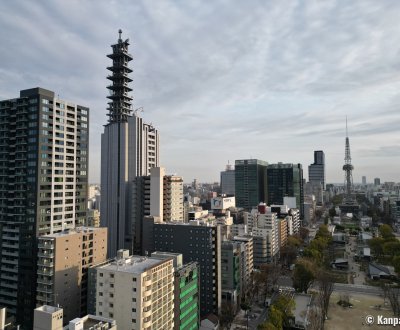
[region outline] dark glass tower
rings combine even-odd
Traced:
[[[251,159],[247,160],[235,160],[235,188],[236,206],[246,208],[244,209],[250,210],[261,202],[266,202],[267,194],[266,171],[268,163],[264,161],[255,159]]]
[[[304,202],[303,179],[303,172],[301,164],[285,164],[280,163],[269,165],[267,169],[268,201],[269,205],[275,204],[282,205],[284,197],[296,197],[296,206],[300,211],[301,218],[303,219],[304,215]]]
[[[317,184],[321,184],[324,191],[325,187],[325,156],[323,151],[319,150],[320,151],[314,151],[314,163],[310,165],[309,165],[308,169],[309,175],[309,182],[315,185]]]

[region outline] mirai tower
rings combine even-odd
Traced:
[[[108,55],[112,62],[112,66],[106,68],[112,73],[107,77],[112,83],[107,87],[109,91],[108,100],[108,122],[105,126],[101,141],[101,192],[102,196],[101,213],[101,225],[108,228],[108,258],[115,257],[117,250],[124,248],[131,249],[133,237],[131,219],[132,212],[130,198],[131,184],[136,176],[150,175],[150,168],[159,166],[159,138],[158,131],[150,124],[146,124],[137,114],[138,110],[132,111],[132,97],[128,94],[133,90],[128,86],[132,80],[129,75],[132,71],[127,64],[134,58],[128,53],[129,39],[123,41],[121,37],[122,32],[120,29],[117,43],[112,46],[112,54]]]

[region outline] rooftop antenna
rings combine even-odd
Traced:
[[[122,40],[122,31],[120,28],[118,32],[119,34],[119,40]]]
[[[138,108],[133,111],[135,116],[136,115],[137,115],[138,112],[144,112],[144,108],[142,107],[140,107]]]
[[[348,132],[347,119],[347,114],[346,116],[346,137],[348,137]]]

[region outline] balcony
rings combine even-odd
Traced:
[[[51,261],[43,260],[44,259],[40,259],[38,260],[38,264],[39,266],[48,267],[53,267],[54,265],[55,264]]]
[[[45,269],[39,269],[37,270],[37,274],[47,276],[52,276],[54,275],[54,271],[52,269],[48,269],[44,268]]]
[[[39,243],[38,246],[38,248],[47,249],[54,249],[54,245],[53,244],[45,243]]]
[[[38,277],[37,282],[37,283],[47,285],[53,285],[53,282],[50,280],[43,278]]]
[[[48,294],[53,294],[53,290],[52,289],[47,287],[47,286],[42,285],[38,285],[37,290],[37,292],[39,292],[43,293],[47,295]]]
[[[39,252],[38,255],[39,257],[46,258],[54,258],[54,254],[53,253]]]

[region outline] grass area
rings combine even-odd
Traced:
[[[339,283],[348,284],[348,277],[347,273],[341,272],[331,271],[331,273],[334,277],[334,281],[335,283]]]
[[[345,308],[338,305],[337,303],[341,298],[342,292],[341,294],[334,292],[331,297],[328,313],[328,319],[325,323],[324,330],[351,330],[356,329],[367,330],[377,330],[385,328],[384,326],[372,325],[366,325],[365,318],[368,314],[374,316],[376,321],[378,315],[382,315],[385,317],[389,317],[393,316],[390,305],[385,305],[382,297],[362,294],[349,293],[349,302],[354,306],[351,308]],[[382,306],[379,308],[376,306]]]

